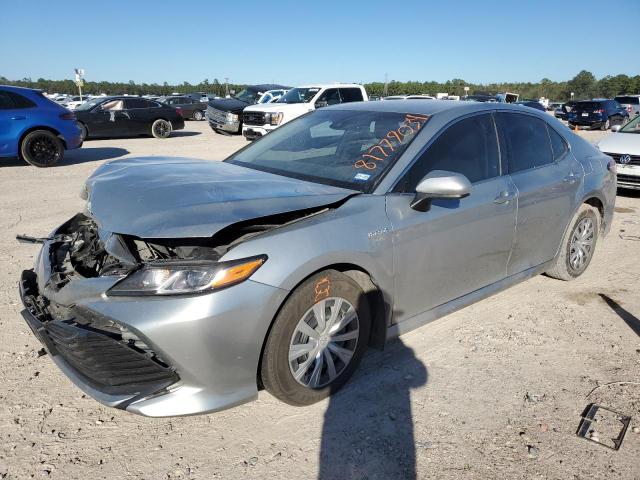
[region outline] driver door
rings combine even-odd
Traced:
[[[89,131],[92,136],[104,137],[122,135],[125,130],[123,125],[124,117],[123,112],[125,102],[121,99],[114,99],[101,104],[93,109],[90,113]]]
[[[506,277],[508,261],[514,239],[517,207],[516,189],[507,175],[502,176],[496,132],[492,115],[487,113],[467,117],[447,127],[417,159],[387,198],[387,213],[392,225],[392,234],[395,282],[394,322],[399,322],[498,281]],[[472,187],[470,196],[460,199],[434,199],[430,211],[420,212],[410,207],[417,185],[423,177],[433,170],[444,170],[463,174],[471,181]]]

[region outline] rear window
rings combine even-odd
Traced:
[[[596,110],[604,107],[603,106],[600,102],[579,102],[574,105],[574,110]]]
[[[640,97],[626,96],[617,96],[619,97],[615,97],[615,102],[616,101],[621,104],[631,104],[636,105],[640,104]]]

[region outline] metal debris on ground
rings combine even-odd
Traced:
[[[614,411],[596,404],[589,404],[582,415],[582,419],[576,432],[577,436],[614,450],[619,450],[631,420],[631,417]]]

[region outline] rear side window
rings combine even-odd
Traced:
[[[639,105],[640,103],[640,97],[624,96],[617,96],[614,100],[621,104],[626,104]]]
[[[126,99],[125,102],[125,109],[147,108],[154,106],[152,103],[146,100],[142,99]]]
[[[339,88],[340,94],[343,103],[349,102],[353,102],[364,101],[363,96],[361,90],[357,88]]]
[[[500,172],[499,163],[498,145],[493,122],[491,116],[485,114],[464,119],[448,127],[417,160],[395,190],[402,192],[414,192],[417,185],[427,174],[435,170],[445,170],[463,174],[473,183],[499,176]]]
[[[5,91],[0,91],[0,109],[14,109],[31,108],[36,107],[36,104],[27,98],[21,95],[17,94],[13,92]]]
[[[509,173],[515,173],[530,169],[544,166],[554,162],[554,158],[549,134],[544,121],[532,116],[514,113],[497,113],[496,118],[500,134],[503,157],[507,157]]]
[[[551,143],[553,154],[556,161],[562,157],[568,151],[568,147],[566,142],[554,129],[547,125],[547,127]]]

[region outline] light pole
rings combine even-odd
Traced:
[[[74,68],[75,74],[75,82],[78,87],[79,91],[80,101],[82,101],[82,94],[83,78],[85,74],[85,73],[84,69],[82,69],[76,68],[75,70]]]

